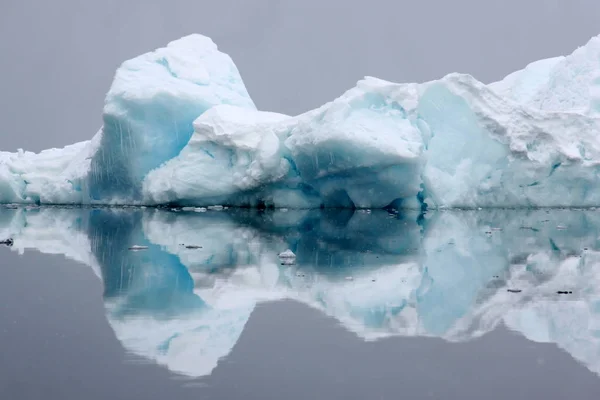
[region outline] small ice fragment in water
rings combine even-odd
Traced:
[[[211,210],[218,211],[223,210],[224,207],[221,205],[215,205],[213,206],[209,206],[208,209]]]
[[[129,250],[133,251],[137,251],[144,250],[148,249],[148,246],[132,245],[134,246],[129,247]]]
[[[281,260],[281,265],[291,265],[295,263],[296,255],[289,249],[288,249],[278,255]]]
[[[279,257],[283,259],[297,258],[296,257],[296,255],[289,249],[288,249],[283,252],[279,254]]]
[[[557,225],[556,228],[558,230],[566,230],[567,228],[566,226],[562,225]]]
[[[183,211],[187,212],[192,211],[194,211],[194,207],[183,207],[182,210]]]
[[[194,211],[199,212],[206,212],[207,210],[207,208],[203,207],[198,207],[200,208],[195,208]]]

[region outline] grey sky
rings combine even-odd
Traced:
[[[476,0],[432,1],[374,0],[363,2],[343,0],[263,1],[231,0],[205,1],[163,0],[106,0],[94,2],[75,0],[4,0],[0,6],[0,129],[1,149],[13,151],[20,147],[37,151],[91,138],[100,126],[103,100],[117,66],[126,59],[164,45],[169,41],[193,32],[207,34],[234,59],[256,104],[260,109],[296,114],[318,106],[336,97],[366,74],[394,81],[422,81],[437,78],[454,71],[470,73],[485,82],[496,80],[536,59],[569,53],[600,32],[600,3],[596,0],[521,0],[489,1]]]

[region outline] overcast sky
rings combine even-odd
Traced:
[[[512,0],[496,1],[474,0],[383,0],[357,1],[341,0],[263,1],[233,0],[112,0],[92,1],[70,0],[2,0],[0,7],[0,149],[13,151],[20,147],[37,151],[91,138],[100,126],[103,100],[115,70],[122,61],[165,44],[186,34],[198,32],[209,36],[234,59],[256,104],[260,109],[295,114],[314,108],[339,95],[366,75],[402,82],[431,80],[455,71],[469,73],[485,82],[496,80],[536,59],[569,53],[600,32],[600,0]]]

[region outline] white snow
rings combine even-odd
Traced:
[[[552,58],[539,60],[531,63],[523,69],[510,74],[501,81],[493,83],[488,86],[492,89],[496,91],[504,97],[522,104],[527,104],[531,103],[533,99],[541,90],[545,90],[552,72],[555,67],[566,58],[561,56]]]
[[[572,111],[584,113],[589,111],[590,105],[590,88],[600,69],[600,35],[591,39],[586,45],[579,48],[556,64],[552,70],[546,83],[532,100],[532,106],[543,110],[554,111]]]

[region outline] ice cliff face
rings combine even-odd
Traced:
[[[231,104],[254,110],[254,105],[232,60],[226,55],[218,51],[217,46],[208,38],[198,35],[192,35],[171,43],[167,47],[141,56],[126,62],[118,69],[112,85],[107,95],[103,115],[104,124],[102,130],[101,146],[92,159],[90,178],[90,199],[98,201],[114,198],[125,202],[142,200],[140,194],[141,184],[147,173],[174,157],[185,147],[193,133],[192,121],[211,107],[221,104]]]
[[[439,80],[418,84],[396,84],[369,77],[333,101],[308,113],[293,117],[256,110],[232,61],[207,37],[192,35],[122,64],[106,97],[102,128],[92,141],[39,153],[0,153],[0,201],[18,203],[90,203],[261,206],[305,208],[322,207],[396,208],[451,207],[599,206],[600,202],[598,167],[600,160],[600,36],[593,39],[570,55],[536,62],[488,86],[467,75],[451,74]]]

